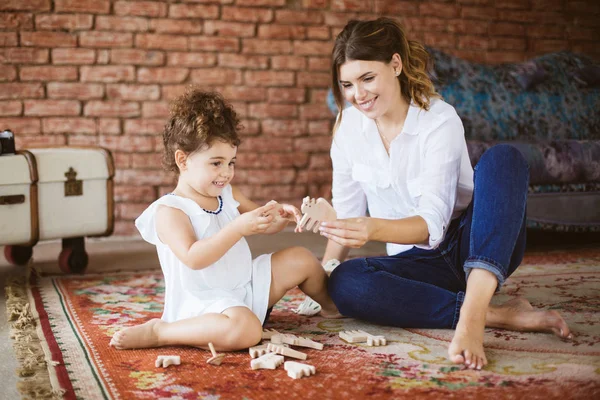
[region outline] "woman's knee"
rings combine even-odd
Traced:
[[[365,259],[352,259],[344,262],[334,269],[329,278],[328,285],[328,289],[330,296],[341,313],[347,316],[352,316],[357,303],[361,303],[361,298],[360,293],[362,288],[367,284],[362,277],[363,277]]]
[[[477,165],[485,165],[490,164],[495,167],[507,167],[528,170],[529,166],[525,158],[517,148],[509,144],[498,144],[487,150],[482,156]]]

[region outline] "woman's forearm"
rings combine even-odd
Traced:
[[[336,259],[341,262],[343,262],[347,256],[349,252],[349,248],[341,245],[331,240],[328,240],[324,256],[323,255],[322,265],[325,265],[328,261],[332,259]]]
[[[374,241],[378,241],[387,243],[406,244],[424,244],[428,243],[429,237],[429,233],[427,224],[423,218],[419,216],[413,216],[397,220],[393,220],[374,218],[369,218],[368,224],[369,236],[369,240]]]

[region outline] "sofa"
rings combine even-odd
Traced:
[[[600,66],[585,56],[568,52],[550,53],[519,64],[484,65],[471,62],[446,54],[434,48],[427,47],[434,64],[429,74],[442,98],[455,107],[464,124],[471,162],[474,166],[485,151],[496,143],[509,143],[519,149],[530,165],[530,180],[527,224],[529,228],[557,232],[600,232]],[[338,114],[330,92],[328,104],[333,113]]]

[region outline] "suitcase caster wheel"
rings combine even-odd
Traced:
[[[71,248],[64,248],[61,252],[59,256],[59,266],[62,271],[66,273],[83,273],[88,265],[88,254],[84,251]]]
[[[26,265],[31,258],[33,253],[33,248],[28,246],[7,245],[4,249],[4,255],[6,259],[10,264],[17,265]]]

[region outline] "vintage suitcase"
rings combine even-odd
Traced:
[[[59,265],[64,272],[83,272],[87,266],[88,258],[85,248],[84,237],[105,236],[112,234],[114,222],[113,180],[114,174],[114,164],[109,151],[99,147],[61,147],[59,148],[42,148],[29,150],[33,157],[33,163],[37,169],[37,240],[62,239],[62,250],[59,256]],[[5,253],[9,262],[13,247],[8,245]],[[12,256],[12,261],[19,264],[24,263],[21,256],[18,261]],[[27,247],[27,243],[20,243],[20,248]]]

